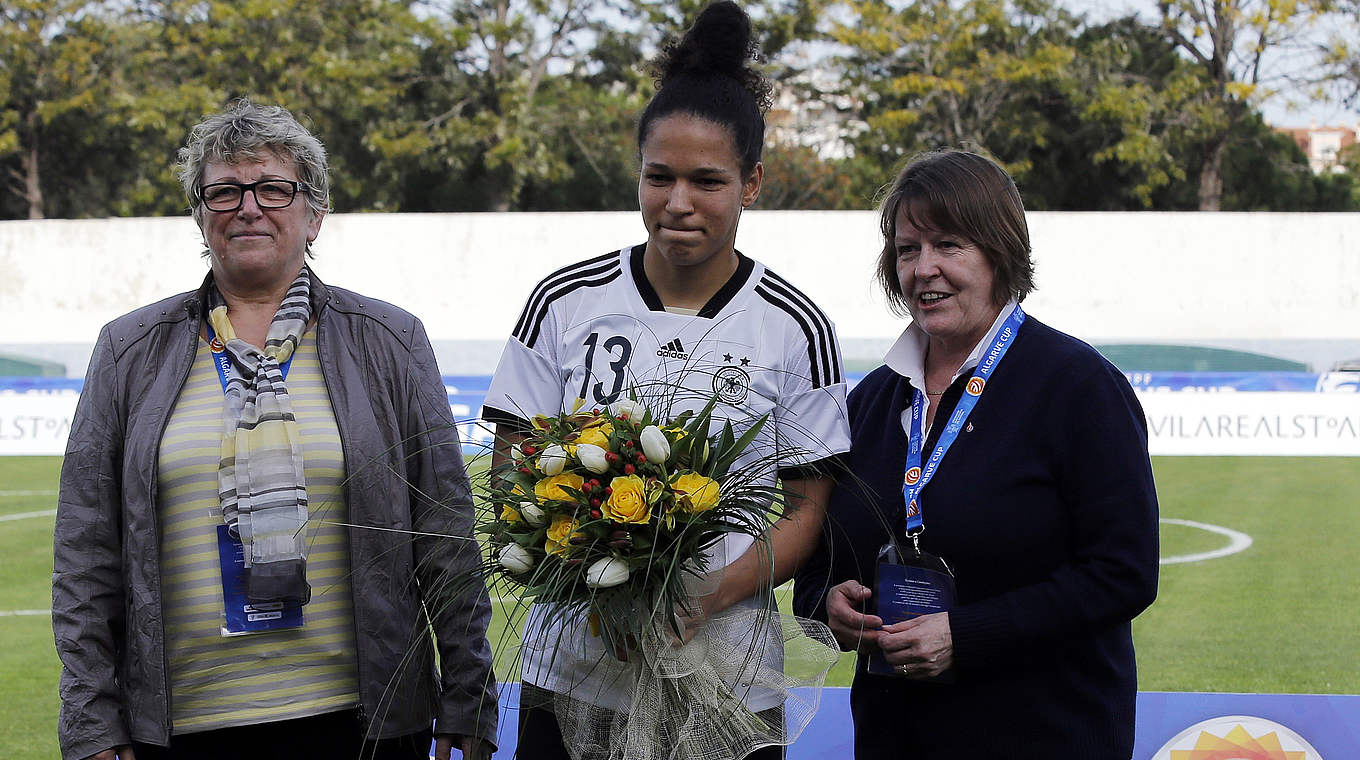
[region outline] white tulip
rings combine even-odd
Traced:
[[[512,573],[519,574],[526,572],[532,568],[535,561],[533,556],[528,550],[516,543],[510,543],[503,548],[498,556],[499,563]]]
[[[643,451],[649,462],[663,463],[670,457],[671,447],[663,432],[657,426],[649,425],[640,432],[640,439]]]
[[[547,476],[554,476],[560,474],[565,468],[567,461],[566,451],[559,445],[554,444],[547,447],[540,456],[539,467]]]
[[[526,523],[532,527],[540,527],[546,523],[546,517],[544,512],[533,503],[529,502],[521,502],[518,507],[518,511]]]
[[[612,556],[595,561],[586,571],[586,583],[589,588],[606,588],[619,585],[628,579],[630,572],[627,563]]]
[[[610,405],[610,411],[613,416],[626,418],[631,421],[640,421],[644,416],[646,411],[642,405],[635,401],[630,399],[621,399]]]
[[[605,449],[593,444],[578,444],[576,448],[576,455],[580,462],[592,473],[599,474],[606,472],[609,468]]]
[[[518,463],[523,460],[523,453],[519,443],[513,443],[510,448],[509,455],[511,461]]]

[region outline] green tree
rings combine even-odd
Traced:
[[[1219,210],[1224,193],[1223,160],[1234,127],[1251,113],[1267,98],[1276,94],[1283,80],[1270,74],[1273,59],[1306,46],[1302,39],[1332,7],[1332,0],[1159,0],[1161,25],[1167,36],[1198,65],[1208,86],[1194,108],[1194,121],[1198,130],[1199,156],[1198,207],[1202,210]]]
[[[49,173],[53,161],[69,148],[58,138],[73,125],[95,126],[108,122],[106,78],[109,34],[98,3],[69,0],[20,0],[0,3],[0,105],[0,165],[4,173],[6,201],[2,207],[34,220],[49,215],[53,202]]]
[[[562,138],[584,140],[593,114],[608,112],[619,90],[599,93],[599,112],[590,107],[591,42],[598,38],[615,39],[607,23],[610,6],[600,0],[445,0],[420,4],[421,16],[427,20],[416,84],[406,101],[412,118],[391,125],[374,144],[386,155],[429,177],[440,170],[458,178],[463,187],[441,195],[466,209],[501,210],[515,208],[525,187],[564,181],[572,176],[571,151],[563,149]]]
[[[832,24],[829,36],[847,51],[838,61],[845,73],[845,90],[867,128],[851,140],[856,156],[850,167],[858,188],[871,194],[910,156],[923,150],[953,146],[983,149],[1001,158],[1020,177],[1031,165],[1030,151],[1046,146],[1053,136],[1039,106],[1043,93],[1065,77],[1076,53],[1068,41],[1075,21],[1070,15],[1043,0],[970,0],[961,4],[940,0],[922,0],[899,9],[880,2],[852,2],[852,17]]]
[[[1312,77],[1310,83],[1321,85],[1324,91],[1330,89],[1344,105],[1360,112],[1360,0],[1339,0],[1334,18],[1338,21],[1327,36],[1318,46],[1323,65],[1318,76]]]
[[[411,3],[391,0],[333,0],[322,5],[298,0],[207,1],[163,0],[139,3],[130,19],[145,42],[129,67],[140,74],[129,100],[137,119],[158,126],[157,148],[172,155],[193,123],[242,96],[292,109],[326,144],[332,169],[334,202],[338,210],[394,209],[400,203],[393,190],[393,168],[385,163],[386,155],[375,146],[381,134],[410,115],[400,107],[417,71],[420,36],[425,27],[411,11]],[[173,198],[173,187],[162,184],[161,190]],[[164,183],[173,183],[173,175],[162,175]]]
[[[839,169],[838,162],[824,160],[814,148],[783,141],[774,141],[765,148],[763,158],[764,176],[761,194],[757,202],[757,208],[787,210],[816,210],[861,208],[873,202],[871,198],[856,196],[851,176]]]
[[[1036,209],[1083,210],[1137,210],[1157,207],[1167,188],[1185,182],[1184,155],[1185,135],[1190,119],[1185,108],[1203,88],[1200,77],[1158,30],[1130,17],[1083,29],[1072,42],[1077,54],[1065,77],[1049,85],[1039,105],[1054,137],[1033,151],[1031,165],[1022,178],[1027,205]]]
[[[1300,212],[1360,210],[1360,204],[1352,197],[1353,177],[1347,173],[1314,174],[1305,154],[1291,136],[1271,128],[1258,113],[1252,112],[1234,125],[1222,162],[1223,186],[1222,209],[1232,211],[1289,211]],[[1175,197],[1165,201],[1171,207],[1193,209],[1197,200],[1194,185],[1182,185]]]
[[[441,202],[470,210],[635,208],[636,152],[634,141],[636,120],[652,90],[645,68],[646,58],[690,22],[705,3],[689,0],[677,3],[652,0],[444,0],[422,4],[429,17],[438,21],[442,36],[432,37],[422,63],[420,105],[425,115],[388,136],[393,153],[418,166],[417,174],[432,178],[440,165],[458,179],[458,187],[445,187],[436,194]],[[767,55],[774,55],[801,34],[810,34],[819,4],[805,0],[767,0],[747,5]]]

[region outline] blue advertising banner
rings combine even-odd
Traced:
[[[1352,760],[1360,757],[1360,695],[1267,695],[1165,692],[1140,692],[1137,696],[1134,760],[1222,760],[1226,758],[1260,758],[1264,760]],[[787,760],[815,760],[853,757],[853,726],[849,706],[849,688],[831,686],[822,691],[820,708],[802,736],[788,749]],[[501,684],[501,717],[496,758],[514,758],[519,683]]]
[[[1360,392],[1360,372],[1335,372],[1319,374],[1292,372],[1129,372],[1124,375],[1137,392],[1305,392]]]

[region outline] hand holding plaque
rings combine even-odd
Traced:
[[[876,649],[883,621],[876,616],[862,611],[870,602],[872,590],[853,580],[849,580],[837,585],[828,591],[826,599],[827,623],[843,651],[859,651],[866,652]]]
[[[878,649],[869,654],[868,671],[878,675],[950,682],[953,676],[947,671],[952,663],[952,642],[947,613],[954,603],[954,586],[952,573],[942,560],[916,548],[902,553],[896,543],[888,543],[879,552],[873,599],[874,611],[884,624],[877,637]]]

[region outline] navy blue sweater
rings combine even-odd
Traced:
[[[950,615],[956,681],[952,684],[922,683],[867,674],[861,657],[852,692],[857,758],[1130,758],[1133,742],[1136,669],[1129,622],[1155,598],[1158,566],[1158,513],[1142,409],[1124,377],[1092,348],[1029,317],[993,375],[965,427],[921,495],[925,526],[922,548],[946,559],[956,572],[957,602]],[[910,383],[887,367],[879,367],[856,387],[848,399],[853,442],[848,469],[831,498],[822,549],[801,569],[796,583],[795,610],[825,621],[825,589],[850,578],[872,587],[876,550],[904,526],[901,485],[908,446],[900,414],[910,402]],[[944,396],[936,420],[946,421],[967,379],[967,373]]]

